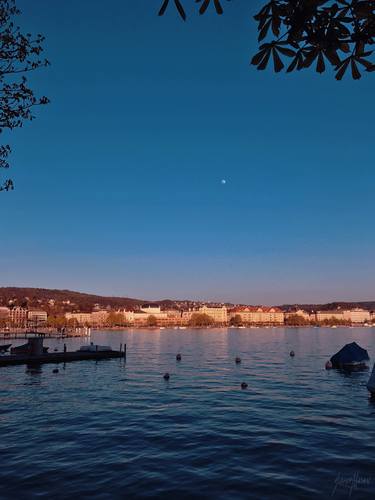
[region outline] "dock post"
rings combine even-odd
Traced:
[[[122,351],[122,342],[120,345],[120,354]]]

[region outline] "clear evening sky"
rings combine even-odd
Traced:
[[[179,20],[172,5],[164,18],[157,17],[160,0],[21,1],[21,27],[46,34],[46,55],[53,64],[31,78],[38,93],[49,96],[52,104],[37,111],[37,120],[3,138],[15,150],[11,158],[15,192],[0,194],[2,222],[0,258],[0,281],[2,285],[51,287],[152,299],[171,297],[272,304],[319,301],[375,299],[374,232],[374,93],[375,75],[367,74],[357,83],[346,77],[340,84],[329,74],[321,76],[311,71],[290,75],[259,72],[248,64],[257,47],[254,16],[262,1],[224,1],[225,15],[219,18],[211,11],[202,17],[191,15],[187,24]]]

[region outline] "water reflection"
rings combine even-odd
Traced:
[[[210,498],[248,498],[250,494],[255,498],[324,498],[330,496],[336,475],[375,470],[375,400],[369,399],[366,387],[368,372],[347,373],[324,369],[325,361],[346,343],[355,340],[371,353],[375,352],[375,335],[368,329],[253,329],[172,330],[140,330],[93,332],[91,341],[116,347],[127,343],[127,360],[69,363],[57,374],[51,373],[55,365],[4,368],[0,379],[2,438],[0,445],[3,460],[0,472],[0,498],[23,498],[25,490],[32,497],[62,497],[60,484],[64,484],[64,497],[105,497],[109,484],[111,498],[124,491],[129,498],[143,497],[149,491],[154,497],[167,498],[180,496]],[[87,339],[66,339],[68,350],[78,349]],[[373,484],[359,493],[358,498],[373,497],[375,492]],[[47,340],[50,350],[59,345],[58,341]],[[168,382],[162,379],[166,371],[172,376]],[[182,362],[175,362],[178,351],[182,354]],[[235,365],[235,356],[243,358],[241,364]],[[241,382],[249,384],[247,390],[241,390]],[[288,356],[292,348],[296,353],[295,359]]]

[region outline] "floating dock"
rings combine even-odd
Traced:
[[[110,350],[112,351],[102,351],[84,352],[78,351],[66,352],[48,353],[37,355],[21,354],[0,356],[0,367],[6,366],[28,364],[60,363],[89,360],[101,360],[117,358],[126,358],[126,350],[120,351]]]
[[[113,350],[108,346],[99,346],[92,343],[88,346],[83,346],[79,351],[67,351],[65,343],[63,352],[59,352],[47,353],[48,348],[43,347],[43,336],[36,332],[34,337],[28,339],[28,344],[17,346],[11,349],[11,354],[0,356],[0,367],[5,366],[28,364],[63,363],[76,361],[95,360],[101,360],[117,358],[126,358],[126,344],[122,348],[122,343],[119,351]]]

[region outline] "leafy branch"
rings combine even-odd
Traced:
[[[352,78],[356,80],[361,79],[361,71],[371,72],[375,71],[375,65],[372,58],[375,33],[375,0],[269,0],[254,17],[258,25],[258,51],[250,62],[260,70],[265,70],[272,60],[275,73],[286,69],[287,73],[310,68],[314,65],[317,73],[324,73],[329,65],[334,69],[336,80],[341,80],[349,68]],[[204,14],[211,4],[218,15],[223,14],[223,0],[188,0],[192,3],[199,4],[198,14]],[[174,4],[183,21],[187,18],[184,6],[187,0],[164,0],[158,15],[163,15],[170,4]]]
[[[30,121],[34,119],[33,110],[36,106],[44,105],[50,102],[46,96],[36,97],[33,91],[28,85],[26,74],[39,68],[50,65],[48,60],[42,58],[44,37],[40,34],[33,36],[29,33],[23,34],[18,26],[15,26],[13,19],[21,13],[14,0],[0,0],[0,133],[7,129],[11,130],[23,126],[24,121]],[[11,151],[10,146],[0,146],[0,168],[9,169],[8,157]],[[0,183],[0,191],[7,191],[13,189],[13,182],[9,179]]]

